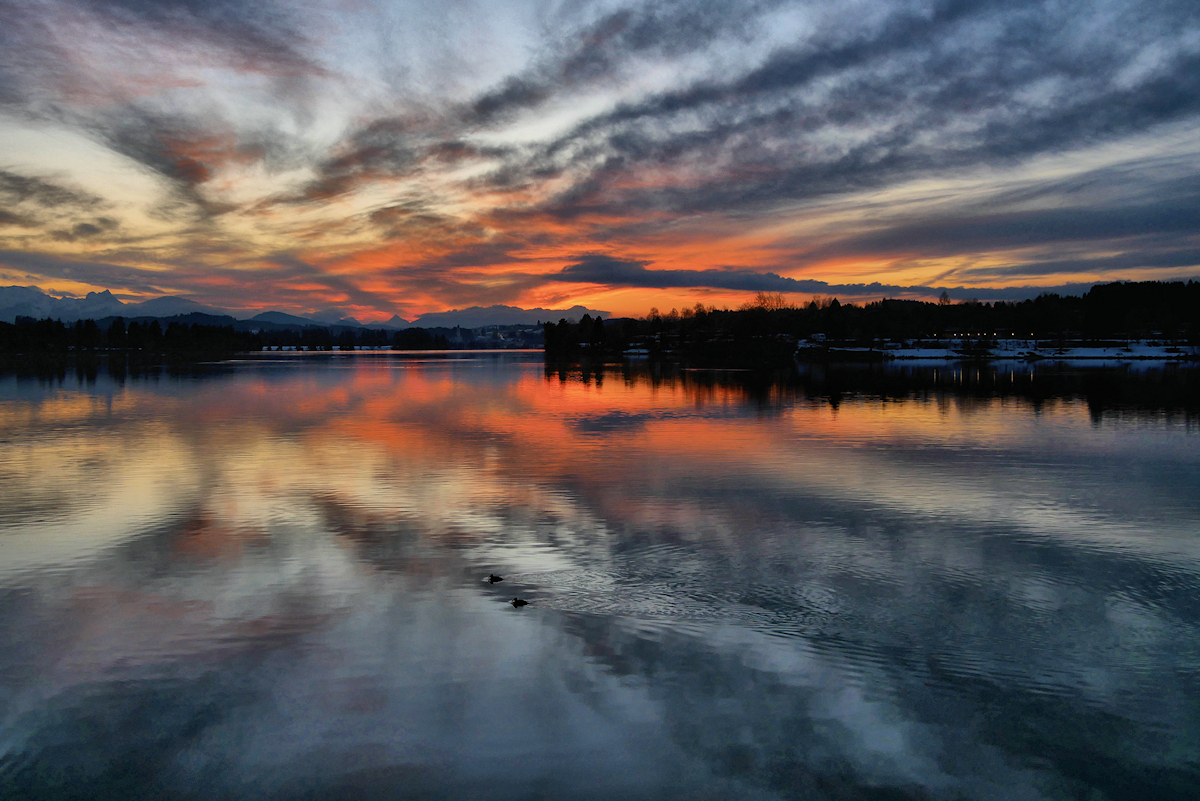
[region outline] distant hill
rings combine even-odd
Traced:
[[[153,317],[163,319],[195,314],[238,319],[238,330],[253,328],[253,324],[272,326],[359,328],[398,330],[411,327],[432,328],[475,328],[500,325],[533,325],[545,321],[556,322],[562,318],[575,323],[586,314],[595,317],[608,317],[611,313],[578,306],[567,309],[529,309],[500,305],[470,308],[425,314],[411,322],[397,315],[382,323],[362,323],[339,308],[328,308],[311,315],[300,315],[276,311],[266,311],[244,320],[244,314],[175,296],[164,296],[137,303],[125,303],[108,291],[88,293],[84,298],[56,298],[35,287],[0,287],[0,321],[12,323],[18,317],[61,319],[65,322],[88,319]]]
[[[362,324],[347,315],[345,309],[335,307],[318,311],[310,315],[311,319],[325,325],[360,325]],[[349,320],[354,322],[346,322]]]
[[[258,314],[246,321],[252,323],[256,322],[265,323],[270,323],[280,325],[309,326],[321,324],[313,320],[308,318],[275,311],[271,311]]]
[[[157,321],[164,327],[172,323],[225,327],[241,327],[245,324],[226,314],[210,314],[202,312],[192,312],[165,316],[151,315],[132,315],[128,314],[112,315],[101,318],[94,318],[98,326],[104,329],[118,319],[122,319],[126,324],[137,322],[141,324],[147,324],[153,321]]]
[[[120,313],[131,316],[167,317],[197,313],[218,316],[234,316],[227,310],[218,308],[180,297],[170,296],[164,296],[138,303],[126,304]]]

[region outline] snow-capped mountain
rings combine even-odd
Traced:
[[[0,287],[0,320],[13,323],[18,315],[39,318],[51,317],[69,321],[90,318],[99,318],[119,314],[128,314],[126,305],[108,291],[88,293],[85,298],[55,298],[34,287]]]
[[[0,287],[0,321],[12,323],[19,316],[60,319],[67,323],[82,319],[99,319],[112,316],[135,317],[166,317],[195,313],[244,319],[247,313],[206,305],[182,297],[164,296],[137,303],[124,303],[109,291],[88,293],[84,298],[54,297],[35,287]],[[566,310],[526,309],[512,306],[497,305],[423,314],[413,323],[396,315],[384,323],[362,323],[339,308],[329,308],[312,315],[299,315],[275,311],[259,313],[249,320],[286,325],[330,325],[398,329],[412,327],[476,328],[494,325],[535,324],[540,321],[556,321],[562,318],[576,321],[585,314],[605,318],[611,313],[578,306]]]

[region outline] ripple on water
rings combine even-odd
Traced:
[[[833,592],[823,588],[799,585],[759,584],[736,588],[706,586],[703,579],[676,575],[639,575],[624,571],[581,569],[514,575],[505,580],[510,588],[519,587],[523,597],[535,598],[539,607],[567,613],[619,618],[655,619],[663,622],[729,622],[788,636],[819,631],[838,615],[839,605]]]

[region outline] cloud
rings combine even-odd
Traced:
[[[73,210],[90,210],[102,204],[101,199],[91,194],[64,186],[41,178],[0,170],[0,201],[7,207],[22,204],[27,204],[45,209],[69,208]]]
[[[546,4],[514,0],[492,7],[469,0],[445,8],[405,2],[340,4],[177,0],[51,0],[33,5],[0,0],[0,128],[12,118],[106,148],[123,170],[151,176],[161,192],[132,199],[120,179],[93,197],[75,189],[87,167],[34,165],[32,147],[0,166],[3,248],[59,255],[81,272],[94,259],[98,285],[122,262],[159,272],[159,284],[301,301],[307,285],[314,307],[352,303],[374,310],[403,301],[412,313],[450,306],[549,301],[535,293],[578,286],[829,293],[832,287],[890,287],[943,281],[1044,283],[1043,277],[1186,271],[1200,235],[1200,138],[1183,134],[1200,120],[1200,35],[1191,1],[1087,0],[1068,6],[1038,0],[810,2],[703,0]],[[691,269],[658,270],[651,265],[687,263],[670,252],[703,253],[707,242],[740,238],[745,248],[725,247]],[[905,204],[880,198],[913,186],[943,186],[945,203]],[[863,276],[855,261],[872,264],[880,283],[837,283],[836,269]],[[545,277],[546,267],[601,248],[615,260],[575,259],[561,275]],[[786,276],[817,269],[831,284]],[[1029,179],[1016,189],[1006,176],[1022,169]],[[96,250],[121,238],[122,254]],[[1031,164],[1058,160],[1036,176]],[[1088,162],[1107,158],[1108,173]]]
[[[987,213],[977,209],[928,215],[914,220],[881,221],[871,230],[832,238],[823,244],[799,248],[794,257],[798,267],[832,259],[844,260],[910,256],[929,259],[958,257],[969,258],[981,253],[1010,254],[1006,265],[977,268],[963,268],[952,271],[958,278],[999,280],[1006,276],[1035,276],[1062,273],[1104,273],[1122,269],[1200,267],[1200,195],[1189,198],[1169,198],[1161,202],[1117,208],[1089,207],[1045,208],[1016,211],[1000,208]]]
[[[248,4],[234,0],[87,0],[78,4],[116,24],[147,25],[161,30],[172,38],[203,42],[206,46],[238,56],[237,62],[243,69],[256,67],[302,73],[313,71],[316,65],[303,53],[309,43],[299,20],[287,13],[286,6],[270,2]]]
[[[0,234],[4,242],[17,243],[44,237],[56,242],[72,242],[84,240],[99,240],[114,232],[121,224],[112,216],[95,214],[108,205],[100,198],[80,189],[68,187],[47,179],[0,170],[0,225],[9,229]]]
[[[36,224],[25,216],[4,210],[0,208],[0,225],[7,226],[26,227],[24,228],[32,227]]]
[[[165,266],[160,262],[138,266],[138,259],[145,261],[145,254],[114,253],[122,262],[78,259],[12,250],[0,250],[0,266],[28,272],[51,279],[88,283],[139,296],[180,295],[208,304],[236,308],[253,308],[264,302],[303,311],[331,305],[344,305],[357,311],[366,310],[392,316],[395,306],[394,301],[359,285],[352,277],[339,275],[287,253],[275,253],[256,264],[256,269],[217,267],[198,261],[177,260]]]
[[[406,132],[408,125],[403,119],[388,118],[374,121],[356,132],[340,145],[337,152],[316,166],[317,179],[311,182],[304,188],[302,199],[306,201],[323,201],[351,191],[361,186],[378,180],[398,177],[410,171],[418,164],[422,154],[417,147],[407,141]]]
[[[1019,264],[993,267],[969,268],[956,271],[954,276],[962,280],[1004,280],[1011,277],[1048,276],[1059,274],[1128,274],[1134,271],[1157,268],[1174,270],[1181,268],[1188,270],[1196,269],[1200,262],[1200,245],[1187,249],[1177,249],[1155,252],[1138,251],[1111,256],[1095,256],[1023,262]]]
[[[705,287],[752,292],[761,291],[805,292],[822,291],[829,285],[818,281],[801,281],[771,273],[761,273],[749,270],[728,269],[688,270],[647,270],[644,262],[622,260],[600,255],[585,255],[577,262],[564,268],[552,277],[556,280],[581,283],[651,288],[686,287]],[[820,289],[807,289],[811,285]]]
[[[512,159],[494,175],[498,184],[510,185],[548,173],[573,176],[569,186],[546,203],[544,209],[565,218],[604,208],[666,208],[678,213],[721,212],[849,192],[981,164],[1005,165],[1029,156],[1115,137],[1200,113],[1200,53],[1186,36],[1176,36],[1157,65],[1134,81],[1120,81],[1139,45],[1165,37],[1169,19],[1186,27],[1183,5],[1167,5],[1159,17],[1126,30],[1103,28],[1084,46],[1062,48],[1071,20],[1035,3],[934,3],[929,13],[901,9],[883,15],[885,23],[821,30],[802,45],[778,49],[750,71],[667,89],[588,118],[559,138]],[[642,168],[675,171],[682,180],[630,189],[623,179]],[[1130,11],[1118,7],[1111,15],[1120,20]]]
[[[349,305],[390,312],[394,306],[392,301],[360,286],[350,277],[336,274],[312,265],[293,255],[281,253],[272,255],[267,261],[280,268],[280,272],[275,276],[276,280],[314,282],[339,296]]]
[[[1057,286],[987,287],[945,287],[889,285],[876,282],[864,283],[833,284],[818,280],[789,278],[775,273],[736,269],[677,270],[648,270],[644,262],[623,260],[600,255],[588,255],[549,277],[556,281],[656,289],[677,288],[706,288],[753,292],[770,292],[816,294],[860,298],[935,296],[945,291],[954,299],[1015,300],[1033,297],[1046,292],[1057,292],[1061,294],[1080,294],[1091,285],[1075,283]]]
[[[970,164],[999,163],[1192,115],[1200,109],[1199,56],[1180,44],[1161,65],[1130,85],[1111,81],[1129,61],[1130,43],[1112,29],[1086,47],[1063,54],[1059,43],[1068,20],[1034,4],[937,4],[929,11],[875,11],[882,23],[822,29],[801,45],[777,49],[749,71],[665,89],[588,118],[560,137],[531,147],[493,153],[502,164],[489,175],[495,187],[532,185],[567,176],[567,185],[543,207],[563,217],[614,206],[668,208],[680,212],[718,211],[749,203],[761,205],[849,190]],[[577,34],[578,46],[559,49],[521,74],[506,77],[458,110],[448,109],[427,134],[458,137],[476,128],[494,128],[618,77],[648,54],[678,56],[730,40],[767,9],[706,6],[700,10],[668,4],[651,10],[623,9],[598,20]],[[347,190],[352,175],[403,176],[416,160],[409,126],[392,123],[354,133],[340,156],[324,165],[313,196],[324,197]],[[650,186],[637,191],[617,190],[613,184],[643,166],[693,172],[682,187]],[[1180,16],[1183,8],[1166,6],[1162,17]],[[694,170],[696,161],[722,169]],[[843,143],[827,142],[841,132]]]
[[[60,230],[52,232],[51,237],[58,241],[72,242],[80,240],[96,238],[113,231],[119,226],[118,221],[110,217],[96,217],[92,221],[78,223],[68,230]]]
[[[320,73],[320,68],[306,52],[311,46],[298,15],[271,1],[249,4],[229,1],[193,2],[186,0],[53,0],[35,5],[6,2],[0,5],[0,46],[0,74],[8,78],[3,100],[33,114],[60,114],[80,100],[144,95],[148,85],[172,86],[180,82],[182,66],[202,62],[252,73],[292,76]]]
[[[153,271],[101,261],[63,258],[51,255],[8,250],[0,250],[0,265],[34,273],[52,279],[67,279],[83,283],[116,288],[139,293],[162,294],[161,276]]]

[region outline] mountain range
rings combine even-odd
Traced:
[[[483,326],[529,324],[565,318],[574,322],[587,313],[595,317],[608,317],[611,313],[578,306],[566,310],[534,309],[497,305],[423,314],[411,322],[396,315],[382,323],[363,323],[335,308],[308,315],[298,315],[277,311],[267,311],[252,315],[244,310],[230,310],[203,304],[182,297],[164,296],[136,303],[123,302],[109,291],[91,292],[82,298],[52,296],[35,287],[0,287],[0,321],[11,323],[19,316],[60,319],[65,322],[110,317],[154,317],[161,318],[192,314],[230,317],[241,320],[292,326],[338,326],[398,329],[413,327],[479,328]]]

